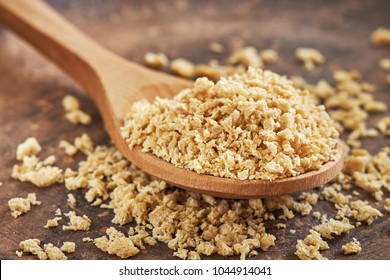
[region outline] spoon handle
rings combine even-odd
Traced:
[[[27,41],[54,62],[84,87],[90,93],[95,92],[91,86],[91,80],[96,79],[96,69],[103,67],[104,63],[108,57],[114,56],[83,33],[62,17],[54,10],[41,0],[0,0],[0,23],[5,25]]]

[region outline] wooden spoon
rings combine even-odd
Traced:
[[[181,169],[149,153],[143,153],[138,145],[131,151],[119,133],[123,118],[132,103],[145,98],[152,102],[157,95],[164,98],[171,98],[184,88],[192,86],[192,82],[165,74],[153,71],[119,57],[100,46],[73,26],[43,2],[38,0],[0,0],[0,21],[34,46],[71,76],[88,92],[95,102],[104,121],[105,127],[117,149],[137,166],[146,172],[171,184],[192,191],[227,198],[247,198],[276,196],[295,192],[319,186],[329,181],[337,175],[342,166],[342,144],[338,143],[336,159],[325,164],[318,170],[305,173],[299,176],[283,179],[278,179],[271,182],[263,180],[247,180],[243,181],[198,174],[192,171]]]

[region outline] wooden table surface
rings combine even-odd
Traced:
[[[50,0],[50,4],[81,29],[109,49],[131,60],[141,62],[145,51],[161,51],[172,57],[185,57],[192,61],[205,63],[211,58],[223,59],[226,55],[214,55],[208,49],[209,42],[217,41],[230,48],[241,45],[252,45],[259,49],[272,47],[279,52],[280,60],[269,69],[288,75],[301,75],[313,82],[322,77],[331,81],[331,70],[341,68],[349,69],[356,68],[362,72],[364,79],[377,85],[376,98],[390,104],[390,86],[385,83],[385,71],[378,69],[378,59],[390,56],[390,47],[373,47],[369,41],[370,32],[380,26],[389,26],[390,4],[388,0],[354,1],[290,1],[286,0],[274,1],[134,1],[116,0],[112,1],[94,0],[84,1]],[[104,227],[111,226],[112,211],[89,206],[83,197],[83,191],[75,192],[78,203],[76,209],[92,218],[94,222],[89,232],[70,232],[57,228],[48,230],[42,227],[58,207],[66,207],[66,189],[61,184],[48,188],[40,189],[30,184],[16,181],[10,178],[12,166],[16,163],[15,152],[17,145],[30,135],[36,137],[43,147],[42,156],[53,154],[57,156],[59,166],[75,168],[82,155],[77,156],[74,162],[67,162],[57,147],[60,139],[72,140],[86,131],[97,144],[110,144],[97,110],[89,97],[69,78],[24,42],[7,30],[0,27],[0,181],[4,183],[0,188],[0,259],[17,259],[15,252],[20,241],[29,238],[38,238],[44,243],[58,245],[63,241],[74,241],[77,245],[76,253],[68,255],[70,259],[116,259],[88,243],[80,242],[84,236],[98,237],[104,234]],[[385,215],[371,225],[358,227],[345,236],[338,237],[329,242],[331,248],[322,254],[331,259],[390,259],[390,230],[389,215]],[[302,217],[298,216],[287,222],[287,228],[297,229],[297,233],[291,236],[286,229],[276,229],[275,223],[266,223],[267,231],[277,237],[276,245],[270,248],[268,252],[260,252],[256,259],[297,259],[294,255],[296,240],[308,234],[308,229],[317,222],[312,216]],[[85,110],[93,116],[94,122],[89,126],[73,126],[65,120],[61,100],[67,94],[72,94],[80,99]],[[327,62],[309,75],[294,57],[295,48],[302,46],[317,48],[326,55]],[[35,192],[42,205],[33,207],[32,211],[15,219],[11,217],[7,202],[11,198],[17,196],[25,197],[30,192]],[[173,252],[163,243],[140,252],[134,259],[174,259]],[[344,257],[340,251],[341,245],[349,241],[355,236],[363,244],[361,254]],[[389,144],[390,139],[381,136],[374,139],[364,140],[364,147],[374,152]],[[315,208],[331,217],[337,212],[329,202],[319,202]],[[376,203],[372,197],[362,191],[361,198],[383,210],[383,202]],[[374,125],[375,121],[386,114],[381,113],[370,117],[369,124]],[[34,259],[34,256],[24,255],[22,259]],[[116,228],[127,229],[128,225]],[[385,197],[389,197],[389,192],[385,191]],[[218,259],[223,257],[211,256]]]

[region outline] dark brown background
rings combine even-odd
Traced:
[[[161,51],[172,57],[182,56],[196,62],[206,62],[213,57],[221,59],[225,56],[210,54],[207,45],[215,40],[230,48],[242,45],[252,45],[260,49],[271,47],[279,51],[280,59],[271,69],[284,74],[302,74],[312,82],[323,76],[329,81],[333,68],[360,69],[366,79],[378,86],[375,97],[390,104],[390,86],[385,83],[385,72],[378,69],[378,59],[390,56],[390,47],[375,47],[369,44],[370,32],[380,26],[389,26],[390,4],[389,0],[365,1],[206,1],[112,1],[94,0],[84,1],[52,0],[48,2],[81,29],[109,49],[129,59],[141,62],[145,51]],[[58,69],[7,30],[0,29],[0,180],[4,183],[0,188],[0,259],[16,259],[15,251],[20,241],[29,238],[38,238],[44,243],[51,242],[57,246],[64,241],[74,241],[77,245],[76,253],[68,255],[70,259],[106,259],[115,258],[99,250],[92,243],[82,243],[81,239],[86,236],[94,238],[104,234],[104,227],[110,226],[113,215],[110,211],[88,206],[81,192],[75,192],[78,203],[76,210],[93,218],[93,223],[90,232],[63,232],[60,227],[53,229],[43,229],[46,220],[54,216],[54,212],[59,206],[66,212],[66,190],[61,184],[45,189],[39,189],[31,185],[15,181],[10,178],[11,169],[15,162],[15,149],[27,136],[35,136],[43,147],[42,156],[55,154],[61,167],[76,167],[76,162],[83,157],[78,156],[75,162],[68,162],[57,148],[59,139],[72,140],[84,132],[89,133],[96,143],[109,143],[97,110],[88,96]],[[331,248],[322,254],[330,259],[390,259],[390,230],[389,215],[385,215],[370,226],[361,226],[345,236],[339,237],[329,242]],[[274,223],[267,224],[268,232],[275,234],[278,243],[267,252],[260,252],[256,259],[294,259],[296,240],[305,236],[312,225],[317,222],[312,216],[295,218],[287,223],[288,229],[277,230]],[[81,100],[84,109],[94,117],[94,123],[88,127],[71,125],[65,119],[60,99],[67,94],[73,94]],[[302,46],[315,47],[325,54],[327,62],[312,73],[306,73],[294,57],[294,49]],[[25,197],[30,192],[35,192],[42,205],[33,207],[31,212],[16,219],[11,217],[7,202],[11,198],[17,196]],[[173,259],[172,252],[163,244],[141,251],[135,259]],[[353,236],[362,242],[363,251],[358,255],[343,257],[340,246],[350,241]],[[373,153],[389,143],[389,138],[380,137],[372,140],[364,140],[365,146]],[[333,217],[335,210],[329,203],[321,202],[315,208]],[[361,197],[383,210],[383,205],[362,192]],[[371,116],[369,123],[373,125],[382,114]],[[294,236],[287,231],[291,228],[298,230]],[[29,259],[36,258],[31,256],[22,256]],[[126,230],[129,226],[119,227]]]

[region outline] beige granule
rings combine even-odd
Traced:
[[[360,253],[362,249],[360,245],[360,243],[356,238],[352,238],[354,239],[341,247],[343,248],[341,248],[344,254],[344,255],[351,254],[356,254]]]
[[[60,217],[56,217],[52,219],[49,219],[44,227],[44,228],[48,228],[57,227],[58,225],[58,221],[62,220],[62,218]]]
[[[325,238],[329,239],[333,239],[334,238],[331,234],[340,235],[343,233],[347,233],[352,229],[355,227],[349,223],[348,219],[341,221],[331,219],[327,221],[326,221],[321,224],[314,227],[313,228],[314,230],[318,232]]]
[[[381,133],[383,133],[385,135],[390,136],[390,116],[386,116],[388,117],[384,117],[377,122],[377,127]]]
[[[313,230],[310,230],[310,234],[305,237],[304,242],[307,245],[311,245],[315,246],[317,245],[319,246],[319,250],[324,250],[329,249],[329,246],[327,242],[322,239],[320,234],[317,232]]]
[[[186,78],[192,78],[194,75],[194,68],[195,68],[193,63],[187,60],[182,58],[178,58],[173,60],[170,65],[170,69],[173,73]]]
[[[255,48],[251,46],[250,46],[238,49],[231,55],[227,58],[227,62],[232,65],[241,64],[248,67],[261,68],[263,67],[263,63],[260,57],[256,48]]]
[[[69,193],[70,194],[67,194],[68,199],[67,200],[67,204],[72,208],[74,208],[76,205],[76,199],[73,194]]]
[[[390,44],[390,29],[384,28],[385,27],[380,27],[372,32],[371,37],[371,42],[376,45],[385,45]]]
[[[70,221],[69,221],[68,225],[63,225],[63,230],[74,230],[72,231],[85,230],[83,231],[89,230],[91,224],[91,220],[85,215],[81,216],[77,216],[75,212],[76,211],[70,211],[70,212],[63,214],[68,217]]]
[[[287,227],[286,224],[282,223],[277,223],[276,226],[278,229],[285,229]]]
[[[351,197],[351,195],[346,195],[341,192],[340,193],[340,189],[336,189],[332,186],[328,187],[325,187],[321,193],[325,199],[338,205],[344,205],[348,203]]]
[[[74,96],[68,95],[63,98],[62,103],[64,109],[66,113],[65,116],[67,120],[73,124],[82,124],[86,125],[91,123],[92,119],[90,115],[81,110],[81,107],[79,102]]]
[[[323,54],[321,54],[318,50],[311,48],[298,48],[295,52],[295,54],[296,58],[304,63],[304,68],[305,66],[306,70],[311,71],[315,68],[316,65],[322,64],[325,62],[325,58]]]
[[[114,254],[122,258],[127,258],[131,257],[135,255],[140,251],[137,247],[136,248],[130,238],[127,237],[122,233],[118,231],[115,228],[111,227],[106,230],[108,237],[104,236],[94,239],[94,243],[96,247],[97,247],[103,251],[107,252],[110,254]]]
[[[18,164],[14,165],[11,174],[12,178],[17,179],[22,182],[30,182],[35,185],[39,187],[48,187],[54,184],[63,182],[62,170],[55,166],[52,166],[54,157],[50,156],[43,161],[39,161],[39,159],[34,155],[30,156],[24,156],[22,164]]]
[[[266,50],[262,50],[259,55],[260,55],[261,60],[266,64],[270,64],[276,62],[278,59],[278,54],[275,50],[271,49],[264,49]]]
[[[353,216],[356,220],[360,222],[364,221],[365,222],[369,225],[377,218],[383,216],[383,214],[378,210],[369,205],[367,201],[358,200],[350,203],[351,208],[352,210],[351,212]]]
[[[194,73],[195,77],[206,77],[211,80],[215,82],[216,82],[222,78],[222,77],[226,77],[236,73],[244,73],[246,70],[244,66],[242,65],[233,66],[231,65],[221,65],[216,61],[212,60],[207,64],[201,64],[195,65]]]
[[[291,234],[296,234],[297,230],[293,229],[290,229],[289,232]]]
[[[95,240],[89,237],[86,237],[82,239],[82,242],[92,242]]]
[[[381,69],[389,71],[390,69],[390,58],[382,58],[381,60],[380,58],[379,65],[379,66]]]
[[[20,251],[16,250],[15,253],[19,258],[22,257],[23,253],[24,252]]]
[[[64,149],[65,154],[70,156],[74,156],[77,153],[78,149],[73,145],[67,141],[65,140],[61,140],[59,143],[59,148],[60,148]]]
[[[157,69],[165,68],[166,67],[169,65],[169,60],[167,56],[165,54],[161,53],[157,53],[147,52],[144,56],[144,61],[147,66]]]
[[[19,247],[26,253],[30,253],[37,256],[40,260],[44,260],[48,259],[48,256],[46,252],[40,246],[40,240],[38,239],[28,239],[21,242],[20,241]]]
[[[356,186],[372,194],[375,199],[379,201],[382,200],[383,194],[382,188],[388,188],[390,181],[390,147],[385,147],[375,155],[370,155],[369,152],[363,149],[353,149],[352,154],[345,159],[343,170],[346,175],[350,175],[350,177],[345,177],[343,184],[351,182],[354,182]]]
[[[16,155],[16,159],[20,161],[26,156],[32,156],[37,154],[41,151],[41,147],[36,138],[34,137],[28,137],[25,141],[17,146]]]
[[[74,242],[70,242],[66,241],[68,242],[64,242],[60,249],[62,251],[68,253],[74,253],[76,248],[76,244]]]
[[[34,193],[29,193],[26,198],[13,198],[8,201],[8,205],[11,211],[11,215],[15,218],[16,218],[21,215],[30,211],[31,207],[31,205],[40,205],[41,203],[42,202],[36,200],[36,194]]]
[[[175,255],[187,258],[196,257],[196,254],[188,252],[193,251],[200,255],[207,254],[214,251],[221,256],[238,255],[242,258],[254,255],[253,250],[260,249],[264,251],[275,244],[275,236],[266,233],[262,223],[266,210],[261,199],[241,200],[240,201],[220,199],[176,189],[172,192],[172,188],[164,182],[154,179],[130,164],[130,162],[123,158],[118,151],[111,147],[98,146],[93,152],[88,155],[86,161],[79,163],[79,169],[73,176],[83,175],[89,181],[96,179],[100,173],[96,170],[104,170],[102,189],[109,193],[110,201],[106,207],[114,210],[114,223],[125,225],[133,220],[151,230],[150,236],[141,228],[130,229],[128,237],[138,249],[142,249],[145,244],[154,245],[158,241],[165,242],[171,250],[176,251]],[[294,205],[292,198],[287,196],[278,200],[273,200],[269,207],[280,208],[282,203],[287,200],[292,202],[288,205],[293,209]],[[106,248],[108,238],[98,239],[99,248]],[[184,253],[183,249],[189,250]]]
[[[384,209],[388,212],[390,213],[390,198],[386,198],[385,201]]]
[[[67,260],[67,258],[65,254],[57,247],[50,243],[46,244],[44,244],[43,248],[49,259],[50,260]]]
[[[76,137],[74,141],[74,146],[83,153],[87,155],[88,154],[94,149],[94,145],[93,142],[89,136],[85,133],[83,133],[80,137]]]
[[[55,215],[58,216],[62,216],[62,212],[60,208],[57,208],[55,212]]]
[[[297,240],[296,250],[294,253],[299,259],[304,260],[327,260],[327,258],[322,256],[322,255],[319,250],[320,250],[319,246],[318,244],[314,245],[304,244],[306,243],[302,240]]]
[[[215,53],[220,54],[224,52],[225,50],[224,46],[222,44],[215,42],[213,42],[209,44],[209,50]]]
[[[215,84],[204,77],[197,79],[193,88],[184,90],[171,100],[157,98],[153,105],[145,101],[135,103],[126,118],[121,133],[132,149],[136,145],[143,145],[143,152],[150,152],[180,168],[186,168],[201,174],[207,174],[226,178],[251,179],[272,179],[296,176],[310,170],[318,169],[326,162],[332,159],[338,133],[323,106],[316,106],[307,91],[299,90],[292,86],[292,82],[283,77],[269,71],[263,71],[250,68],[246,74],[223,78]]]

